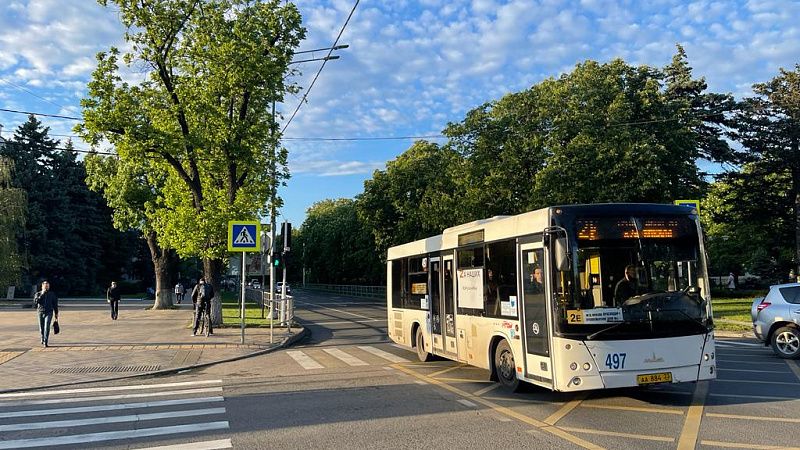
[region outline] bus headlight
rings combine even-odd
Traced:
[[[574,371],[577,370],[578,366],[579,365],[575,362],[572,362],[570,365],[570,369]]]
[[[572,384],[576,386],[578,386],[580,385],[582,381],[581,378],[578,377],[574,377],[572,380]]]
[[[591,364],[587,362],[588,363],[584,363],[583,368],[585,371],[589,371],[591,368]]]

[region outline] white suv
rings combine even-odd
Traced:
[[[773,285],[765,297],[755,299],[751,308],[751,314],[755,336],[766,345],[770,345],[777,356],[788,359],[795,359],[800,357],[800,283],[790,283],[786,284]]]

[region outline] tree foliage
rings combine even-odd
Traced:
[[[24,273],[26,282],[33,284],[46,276],[61,294],[83,294],[96,293],[110,280],[119,277],[129,253],[126,243],[112,227],[110,211],[101,197],[88,189],[85,183],[86,173],[83,163],[78,160],[70,142],[59,148],[60,143],[48,137],[49,129],[32,116],[16,130],[12,139],[4,146],[2,153],[12,161],[15,168],[11,184],[27,192],[28,206],[24,230],[18,236],[19,247],[27,262],[27,269]]]
[[[12,185],[12,173],[14,169],[12,161],[5,157],[0,157],[0,289],[18,283],[24,263],[18,249],[17,236],[24,226],[27,212],[27,199],[25,191]],[[0,147],[4,144],[0,140]]]
[[[355,201],[350,199],[318,201],[308,209],[307,216],[293,245],[293,256],[300,256],[310,270],[307,274],[307,281],[318,283],[347,284],[379,284],[383,279],[385,268],[374,245],[374,240],[369,228],[358,217]]]

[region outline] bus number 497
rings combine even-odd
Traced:
[[[605,366],[610,369],[624,369],[626,353],[612,353],[607,355],[605,362]]]

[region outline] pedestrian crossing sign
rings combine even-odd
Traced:
[[[255,221],[228,221],[228,251],[233,252],[259,252],[261,248],[261,236],[260,223]]]

